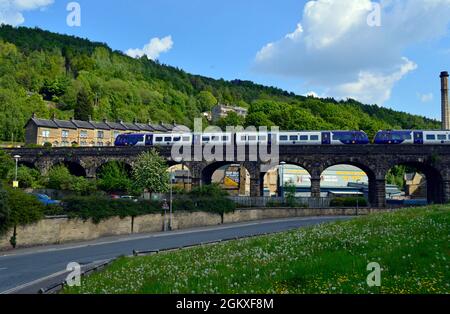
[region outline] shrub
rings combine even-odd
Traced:
[[[44,217],[45,206],[38,201],[35,196],[24,193],[21,189],[17,189],[7,188],[7,203],[10,210],[10,215],[8,219],[8,226],[10,227],[22,225],[27,225],[38,221]]]
[[[187,211],[191,212],[195,211],[212,212],[221,214],[234,211],[236,208],[236,203],[226,197],[229,195],[216,184],[206,185],[194,188],[192,191],[175,199],[173,205],[174,210],[179,211]]]
[[[331,200],[330,205],[332,207],[355,207],[357,206],[364,207],[368,205],[367,200],[363,197],[343,197],[341,198],[335,198]]]
[[[2,149],[0,149],[0,179],[6,179],[7,176],[10,171],[10,170],[15,168],[15,164],[13,160],[10,155],[9,155]]]
[[[88,195],[96,189],[95,182],[82,177],[73,176],[65,166],[56,166],[51,169],[48,174],[46,185],[47,188],[59,190],[64,190],[73,191],[80,195]]]
[[[6,192],[3,188],[1,182],[0,184],[0,235],[4,234],[7,231],[8,227],[8,223],[10,214],[10,210],[8,205]]]
[[[102,167],[97,184],[99,188],[103,190],[108,192],[123,191],[130,192],[132,185],[132,181],[129,176],[128,172],[126,170],[124,165],[117,162],[111,162]]]
[[[40,188],[41,186],[41,176],[39,171],[35,169],[29,168],[25,166],[20,166],[18,169],[17,174],[17,178],[20,184],[21,189],[22,188]],[[8,174],[7,177],[8,181],[11,182],[15,179],[15,169],[11,169]]]
[[[115,200],[104,197],[72,197],[64,200],[64,213],[73,218],[80,218],[84,220],[92,219],[93,223],[99,223],[100,221],[111,217],[118,216],[122,218],[129,217],[133,217],[153,213],[161,213],[162,209],[162,205],[160,202],[152,201],[143,201],[135,202],[131,200]]]

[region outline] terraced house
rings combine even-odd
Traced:
[[[160,123],[156,124],[150,122],[146,123],[126,123],[122,121],[112,122],[105,119],[101,122],[97,121],[82,121],[73,119],[67,120],[59,120],[54,117],[51,119],[40,119],[34,114],[28,121],[25,126],[25,145],[50,145],[53,147],[67,147],[74,146],[91,147],[114,146],[115,139],[119,134],[128,133],[147,133],[170,132],[178,126],[175,123],[169,124]]]

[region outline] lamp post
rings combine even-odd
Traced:
[[[281,195],[284,200],[284,194],[285,196],[284,189],[284,167],[286,164],[286,162],[282,161],[284,162],[280,162],[281,174],[281,191],[282,191]]]
[[[175,178],[175,174],[172,172],[171,171],[169,176],[170,182],[170,208],[169,225],[169,230],[172,230],[172,222],[173,204],[173,191],[172,186],[174,182]]]
[[[18,188],[18,164],[19,160],[21,157],[20,155],[16,155],[13,157],[15,160],[15,178],[13,183],[13,187],[16,188]]]

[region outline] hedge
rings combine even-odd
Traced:
[[[354,207],[358,206],[363,207],[369,206],[367,200],[363,197],[345,197],[341,198],[335,198],[331,200],[330,205],[332,207]]]

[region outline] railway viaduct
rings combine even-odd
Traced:
[[[352,165],[360,168],[366,173],[369,179],[369,201],[372,207],[386,207],[386,175],[391,168],[397,165],[412,166],[425,175],[427,180],[427,192],[429,203],[445,203],[450,202],[450,145],[360,145],[350,146],[342,146],[279,146],[279,162],[301,166],[308,171],[311,176],[311,197],[320,197],[320,184],[322,172],[332,166],[342,164]],[[111,161],[120,161],[132,167],[139,154],[150,149],[149,147],[87,147],[83,148],[20,148],[7,150],[12,156],[21,155],[20,164],[36,168],[44,174],[53,166],[59,164],[65,164],[73,174],[90,178],[95,178],[98,171],[103,165]],[[167,161],[168,165],[182,164],[189,168],[193,186],[211,183],[212,174],[219,168],[228,164],[240,164],[246,168],[250,174],[250,182],[251,196],[262,196],[265,171],[262,167],[266,164],[257,158],[252,161],[245,159],[222,161],[187,161],[177,162],[172,159],[171,147],[158,147],[158,151]]]

